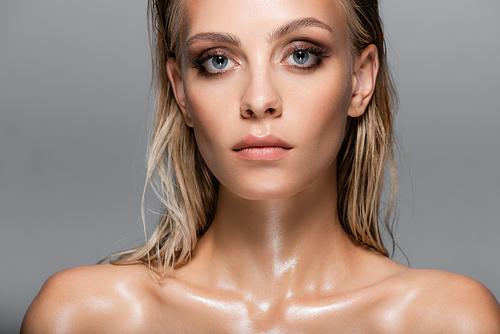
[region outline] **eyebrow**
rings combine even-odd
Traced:
[[[276,29],[269,35],[268,40],[270,42],[277,40],[299,29],[307,27],[318,27],[326,30],[333,34],[333,30],[328,24],[324,23],[313,17],[309,17],[305,18],[300,18],[287,23],[280,27]]]
[[[205,41],[225,43],[230,45],[239,46],[241,43],[238,37],[231,34],[214,32],[205,32],[194,35],[187,40],[187,46],[189,46],[196,42]]]
[[[281,38],[288,34],[305,27],[318,27],[326,30],[333,34],[333,29],[328,25],[311,16],[306,18],[300,18],[289,22],[271,32],[268,37],[268,42],[272,43],[272,42]],[[241,42],[237,36],[228,33],[212,32],[204,32],[193,35],[189,38],[186,43],[189,46],[197,42],[206,41],[224,43],[236,46],[240,46]]]

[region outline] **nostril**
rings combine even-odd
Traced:
[[[276,117],[280,115],[280,114],[276,108],[268,108],[265,113],[271,116]]]
[[[279,109],[275,108],[269,108],[266,110],[266,114],[267,114],[273,117],[280,117],[281,115],[281,111]]]
[[[263,109],[262,108],[260,112],[257,112],[251,109],[252,108],[248,108],[241,111],[241,117],[245,119],[249,119],[255,117],[267,117],[269,116],[274,117],[278,117],[282,114],[281,113],[278,108],[269,108]]]
[[[251,117],[253,113],[254,112],[250,109],[247,109],[241,114],[243,118],[251,118]]]

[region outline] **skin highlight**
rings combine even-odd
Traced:
[[[341,31],[345,20],[338,9],[334,16],[330,11],[315,21],[319,24],[296,27],[297,19],[283,17],[283,24],[266,25],[264,12],[268,10],[264,5],[256,15],[264,21],[251,20],[250,25],[239,24],[238,29],[230,29],[243,44],[224,43],[222,39],[200,39],[195,36],[207,36],[204,27],[190,26],[189,32],[197,42],[188,43],[185,59],[190,59],[201,51],[219,44],[231,49],[225,54],[234,59],[234,67],[217,77],[208,79],[186,64],[182,67],[170,58],[166,68],[187,125],[193,126],[201,153],[210,169],[220,182],[216,215],[211,227],[198,246],[199,262],[214,264],[229,255],[228,264],[251,255],[241,266],[231,266],[233,273],[228,272],[228,276],[243,275],[256,285],[250,295],[270,296],[277,294],[276,300],[282,299],[292,291],[303,291],[307,285],[314,290],[316,286],[338,286],[333,277],[345,282],[350,272],[333,270],[315,277],[328,277],[329,282],[317,282],[308,275],[299,281],[293,274],[310,271],[317,255],[323,253],[341,255],[343,260],[331,258],[329,263],[340,263],[347,259],[343,253],[349,253],[356,248],[339,225],[337,212],[331,203],[336,203],[336,155],[341,144],[347,115],[359,116],[371,97],[377,68],[375,48],[369,47],[354,65],[349,49],[348,37],[344,34],[335,39],[332,31]],[[248,163],[235,157],[230,147],[247,133],[253,134],[272,133],[292,144],[291,153],[281,161]],[[305,73],[284,62],[295,49],[288,47],[293,41],[312,40],[330,50],[320,69],[312,73]],[[364,72],[365,89],[353,97],[354,89],[360,86],[352,72],[355,65],[357,72]],[[206,6],[192,6],[197,9],[187,17],[195,16],[198,12],[214,16],[209,10],[214,4],[207,2]],[[214,283],[233,287],[236,291],[245,288],[232,278],[230,283]],[[204,254],[210,254],[209,248],[214,252],[212,259],[204,259]],[[262,282],[269,282],[270,291],[262,288]],[[201,22],[197,16],[188,22]],[[317,152],[329,152],[320,156]]]
[[[362,116],[373,94],[379,66],[377,48],[370,44],[357,56],[351,52],[345,18],[340,7],[335,1],[203,0],[186,0],[185,46],[182,59],[168,58],[167,73],[186,125],[193,128],[201,155],[219,183],[216,213],[212,223],[195,248],[190,262],[177,266],[165,280],[152,280],[146,265],[106,265],[74,268],[56,274],[49,279],[31,306],[23,324],[22,333],[180,333],[185,332],[214,333],[496,333],[500,328],[500,307],[490,292],[472,279],[450,273],[409,269],[354,241],[340,225],[337,206],[337,155],[344,138],[347,118]],[[271,135],[288,143],[287,154],[274,160],[244,160],[232,148],[248,136],[260,140]],[[312,63],[297,64],[306,51]],[[217,73],[208,74],[202,71],[218,72],[218,64],[227,64]]]

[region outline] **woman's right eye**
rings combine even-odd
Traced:
[[[235,66],[235,62],[224,56],[218,55],[208,58],[203,64],[203,66],[207,71],[212,72],[221,72]]]

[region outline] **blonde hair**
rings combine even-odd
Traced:
[[[142,200],[142,214],[144,227],[144,194],[149,183],[162,204],[162,212],[157,226],[151,237],[142,245],[134,249],[112,255],[106,259],[118,256],[118,258],[109,262],[116,264],[145,263],[163,278],[170,269],[189,260],[199,238],[210,225],[216,207],[218,182],[206,165],[198,150],[192,129],[186,125],[173,94],[172,88],[166,74],[166,64],[168,57],[174,56],[180,61],[182,54],[180,41],[183,35],[183,13],[181,0],[149,0],[148,12],[150,19],[150,31],[155,89],[155,114],[151,140],[148,152],[146,183]],[[379,235],[379,209],[384,180],[384,168],[388,165],[391,179],[390,196],[384,222],[392,239],[390,217],[394,207],[397,184],[397,177],[393,151],[393,121],[392,110],[394,106],[395,94],[387,67],[384,42],[377,1],[351,0],[341,0],[340,4],[346,15],[353,52],[360,53],[368,44],[375,44],[379,51],[380,66],[374,94],[365,113],[361,117],[348,119],[345,139],[338,154],[338,165],[337,172],[339,217],[343,228],[358,243],[373,248],[382,254],[389,255]]]
[[[393,216],[396,207],[398,183],[396,162],[394,156],[394,149],[395,143],[393,125],[397,102],[397,96],[393,85],[388,66],[385,42],[382,24],[379,13],[378,0],[341,0],[340,4],[346,16],[349,30],[352,52],[360,54],[367,45],[373,44],[378,48],[379,62],[379,68],[374,93],[365,112],[358,118],[348,118],[346,129],[346,136],[337,157],[338,208],[340,221],[345,231],[361,244],[372,247],[384,255],[390,255],[382,243],[379,227],[379,211],[385,176],[385,170],[387,166],[390,182],[386,213],[382,220],[392,241],[392,252],[395,245],[392,230],[394,221]]]

